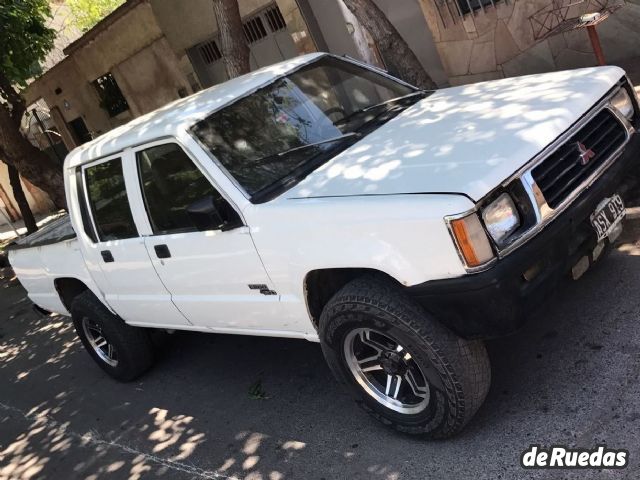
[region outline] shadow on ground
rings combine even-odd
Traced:
[[[517,335],[487,343],[493,367],[493,384],[486,402],[464,433],[451,441],[429,442],[393,433],[362,414],[331,377],[317,344],[293,340],[181,333],[175,335],[157,366],[137,383],[117,384],[99,371],[82,348],[67,317],[43,317],[35,312],[9,270],[5,270],[0,290],[0,479],[55,479],[168,478],[324,479],[561,478],[544,471],[524,472],[519,466],[519,456],[531,443],[593,446],[601,443],[631,450],[631,465],[624,471],[606,472],[606,478],[638,478],[640,436],[640,347],[638,290],[640,276],[640,232],[636,225],[625,233],[625,243],[579,282],[567,283]],[[562,477],[603,478],[599,471],[572,471]]]

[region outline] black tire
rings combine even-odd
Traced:
[[[148,370],[154,364],[154,355],[152,342],[146,329],[135,327],[128,325],[119,317],[110,312],[95,296],[92,292],[87,290],[74,298],[70,310],[75,329],[88,353],[103,370],[115,379],[124,382],[133,380]],[[112,365],[100,357],[91,344],[83,326],[83,321],[88,321],[101,330],[101,334],[115,350],[116,364]]]
[[[399,285],[383,276],[367,275],[352,281],[342,288],[328,303],[322,312],[319,324],[320,339],[324,355],[333,373],[341,383],[345,384],[361,407],[381,422],[401,432],[426,436],[432,438],[445,438],[460,432],[482,404],[489,389],[491,378],[490,362],[484,345],[481,341],[470,341],[460,338],[440,324],[404,293]],[[345,342],[363,329],[378,332],[395,341],[410,353],[409,361],[413,370],[417,367],[428,385],[425,389],[422,410],[416,413],[397,412],[375,399],[357,380],[348,363]],[[388,372],[384,370],[375,374],[386,376]]]

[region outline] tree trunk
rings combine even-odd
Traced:
[[[48,156],[30,143],[19,131],[19,119],[15,121],[6,106],[0,104],[0,159],[10,167],[15,167],[21,176],[47,193],[55,205],[60,208],[66,208],[66,201],[64,189],[64,179],[62,171]]]
[[[38,230],[37,224],[30,207],[27,199],[23,190],[18,170],[14,167],[9,165],[8,167],[10,184],[12,188],[14,198],[17,204],[24,222],[28,235]]]
[[[220,35],[221,51],[228,76],[232,78],[242,75],[250,71],[250,51],[245,37],[237,0],[213,0],[213,7],[217,22]]]
[[[437,88],[435,83],[424,69],[415,54],[390,21],[372,0],[343,0],[346,6],[367,30],[375,42],[382,57],[390,73],[420,88],[427,89],[433,89]]]

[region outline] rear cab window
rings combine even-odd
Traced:
[[[138,237],[138,232],[133,217],[126,190],[121,158],[115,158],[103,162],[85,167],[84,174],[87,198],[98,238],[101,242]]]

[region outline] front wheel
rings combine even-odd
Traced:
[[[426,435],[435,438],[449,437],[459,432],[474,415],[486,397],[490,384],[490,366],[488,356],[482,342],[461,339],[437,322],[420,307],[403,293],[400,287],[384,277],[371,275],[354,280],[341,289],[325,307],[320,320],[320,337],[324,354],[333,373],[354,395],[358,404],[381,422],[405,433]]]

